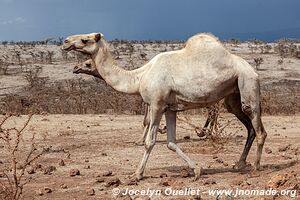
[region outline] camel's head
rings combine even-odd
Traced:
[[[90,59],[86,61],[78,64],[74,67],[73,72],[73,73],[78,74],[82,73],[85,74],[91,75],[98,78],[103,79],[99,73],[93,60],[91,59]]]
[[[62,49],[68,51],[74,50],[82,53],[91,55],[96,53],[98,49],[100,44],[103,37],[103,34],[101,33],[89,33],[91,34],[86,34],[76,35],[70,36],[65,39],[63,44]]]

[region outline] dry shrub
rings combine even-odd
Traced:
[[[212,142],[214,147],[217,144],[224,144],[227,140],[231,134],[226,132],[225,129],[231,122],[231,120],[225,120],[222,116],[221,118],[220,113],[225,113],[224,109],[223,102],[222,100],[214,105],[207,108],[207,110],[204,115],[207,117],[207,126],[202,127],[202,125],[198,126],[198,125],[192,123],[192,120],[191,120],[189,115],[185,115],[182,117],[177,117],[178,120],[188,125],[193,130],[197,133],[197,135],[203,139],[207,139]],[[182,128],[187,129],[181,126],[179,126]]]
[[[0,183],[0,199],[15,200],[22,198],[23,187],[31,180],[32,176],[26,176],[25,172],[28,167],[43,154],[43,151],[39,151],[36,146],[35,139],[35,133],[31,134],[29,139],[24,139],[24,131],[28,125],[33,115],[30,115],[20,128],[12,127],[8,127],[4,124],[11,119],[17,117],[10,115],[5,115],[2,119],[0,123],[0,143],[3,147],[2,151],[4,160],[3,164],[0,169],[0,173],[2,174],[2,179]],[[29,147],[27,143],[25,147],[25,141],[29,141]]]
[[[22,95],[7,95],[1,99],[0,106],[0,113],[14,113],[23,114],[34,113],[39,114],[43,113],[58,114],[95,114],[106,113],[109,111],[115,113],[138,114],[143,114],[142,98],[136,95],[130,95],[121,93],[102,83],[89,81],[84,81],[80,79],[75,79],[63,82],[47,83],[42,87],[33,87],[28,90]]]

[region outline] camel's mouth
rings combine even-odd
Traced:
[[[81,70],[82,69],[77,66],[76,65],[73,69],[73,73],[78,74],[80,73]]]
[[[70,44],[64,44],[63,43],[62,50],[69,51],[74,50],[75,49],[74,45]]]

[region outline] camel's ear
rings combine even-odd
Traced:
[[[96,35],[95,33],[95,38],[94,38],[96,42],[100,41],[101,39],[102,37],[103,39],[103,34],[101,33],[97,33]]]

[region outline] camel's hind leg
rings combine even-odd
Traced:
[[[257,75],[252,75],[246,74],[248,75],[241,75],[238,79],[238,85],[241,97],[241,100],[242,110],[251,120],[251,122],[256,134],[257,146],[257,155],[255,163],[255,168],[257,171],[260,167],[260,161],[264,143],[267,136],[267,134],[263,126],[261,119],[260,95],[260,85],[259,80]]]
[[[247,129],[248,133],[246,144],[245,143],[244,149],[238,162],[236,163],[235,168],[240,169],[246,166],[246,160],[251,147],[253,142],[255,138],[255,131],[252,125],[250,118],[242,111],[242,107],[239,93],[235,93],[225,98],[224,104],[225,102],[225,107],[227,108],[228,112],[233,113],[243,124]]]

